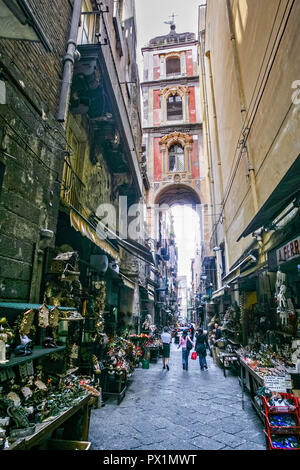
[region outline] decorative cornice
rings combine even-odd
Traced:
[[[158,86],[158,85],[162,87],[165,86],[170,86],[170,84],[172,84],[176,85],[177,83],[183,85],[181,84],[188,85],[190,81],[191,82],[199,82],[199,76],[195,75],[197,76],[180,76],[173,78],[167,78],[155,80],[147,81],[142,82],[141,85],[143,87],[149,86],[148,87],[154,86]]]
[[[141,130],[146,133],[167,134],[174,132],[174,126],[166,125],[168,126],[145,127]],[[181,130],[181,132],[186,133],[195,133],[195,131],[199,130],[199,131],[203,128],[202,123],[187,123],[183,124],[176,124],[176,128]]]
[[[192,137],[187,134],[178,132],[179,131],[175,131],[171,133],[164,136],[160,141],[160,145],[167,145],[167,147],[177,142],[183,145],[183,147],[189,144],[193,144],[193,137]]]
[[[189,87],[181,86],[183,85],[180,85],[171,87],[165,87],[165,88],[159,91],[159,95],[163,96],[167,99],[171,94],[173,96],[177,94],[181,96],[182,97],[190,92],[188,88]]]

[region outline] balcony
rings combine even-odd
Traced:
[[[66,206],[72,206],[81,213],[81,206],[82,196],[83,190],[85,186],[84,184],[76,173],[72,168],[69,155],[65,157],[63,172],[62,184],[60,196],[62,204]]]
[[[143,185],[138,156],[128,111],[128,107],[123,94],[117,67],[112,49],[106,24],[107,19],[101,11],[82,13],[83,23],[86,16],[90,20],[85,22],[86,29],[79,38],[78,50],[80,54],[80,60],[75,62],[70,102],[70,111],[74,114],[79,114],[88,116],[95,142],[99,145],[113,173],[132,173],[137,198],[141,196]]]

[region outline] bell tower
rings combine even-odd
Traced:
[[[207,180],[208,168],[204,158],[200,100],[200,88],[198,62],[198,42],[194,33],[189,32],[177,33],[173,14],[173,19],[166,23],[170,25],[170,30],[168,34],[153,38],[142,50],[143,58],[143,79],[141,84],[143,97],[143,143],[146,150],[147,173],[150,185],[147,203],[148,208],[161,203],[162,198],[170,204],[199,204],[201,212],[201,237],[205,242],[210,222],[208,214],[209,198],[209,188]],[[153,216],[149,216],[148,210],[148,220],[149,236],[153,236],[154,225]]]

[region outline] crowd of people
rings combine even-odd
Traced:
[[[186,323],[179,340],[178,349],[182,347],[182,369],[188,371],[189,357],[190,353],[194,348],[193,358],[199,357],[200,371],[208,370],[206,356],[207,358],[207,349],[211,354],[211,347],[208,338],[208,332],[202,328],[195,328],[193,324],[188,325]],[[163,346],[162,357],[163,355],[163,369],[169,370],[170,347],[172,343],[172,338],[175,336],[176,328],[171,329],[167,326],[165,326],[161,338]],[[218,324],[216,321],[210,335],[210,340],[213,345],[215,341],[221,338],[222,334]]]

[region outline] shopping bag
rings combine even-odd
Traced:
[[[197,352],[194,351],[191,356],[191,358],[192,360],[196,360],[197,356]]]

